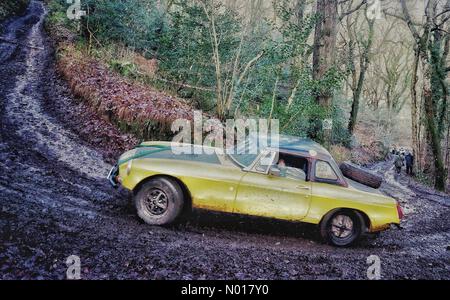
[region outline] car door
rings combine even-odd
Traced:
[[[235,213],[267,217],[288,220],[300,220],[305,217],[308,211],[310,203],[311,183],[305,180],[283,177],[269,174],[269,170],[273,165],[278,153],[273,151],[270,151],[260,156],[260,161],[255,163],[242,178],[237,191],[233,212]],[[261,159],[269,160],[269,163],[261,163]]]
[[[193,207],[203,209],[231,213],[233,210],[233,206],[238,186],[242,178],[246,174],[241,169],[237,167],[210,165],[205,164],[193,166],[189,169],[189,173],[180,178],[186,185],[188,187],[192,200]]]

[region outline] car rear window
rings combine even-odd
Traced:
[[[329,163],[324,161],[319,160],[316,162],[315,169],[315,177],[320,179],[331,180],[337,180],[338,178],[336,174],[333,169]]]

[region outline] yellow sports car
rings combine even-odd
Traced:
[[[147,223],[153,225],[163,225],[175,222],[180,216],[194,208],[318,224],[321,234],[326,241],[337,246],[347,246],[355,242],[364,233],[381,231],[389,228],[391,224],[399,225],[403,214],[400,207],[394,199],[384,196],[376,190],[358,184],[344,177],[336,163],[327,150],[311,140],[288,136],[279,137],[278,147],[267,147],[259,149],[253,154],[246,153],[240,154],[205,154],[205,147],[189,145],[194,150],[192,154],[175,154],[172,150],[170,142],[145,142],[134,149],[123,154],[110,172],[108,178],[114,187],[120,185],[132,191],[138,215]]]

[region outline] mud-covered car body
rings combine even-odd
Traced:
[[[349,184],[340,171],[336,163],[328,151],[318,144],[309,140],[293,137],[282,137],[277,149],[267,148],[252,156],[237,157],[232,155],[204,154],[173,154],[170,142],[145,142],[135,149],[123,154],[108,177],[114,185],[118,183],[127,189],[137,191],[143,183],[156,177],[163,176],[171,178],[182,186],[191,207],[216,211],[257,216],[319,224],[327,214],[344,209],[357,211],[364,219],[366,231],[375,232],[386,229],[392,224],[400,224],[401,211],[396,201],[379,193],[365,191]],[[280,157],[286,159],[302,161],[300,173],[304,175],[304,179],[281,175],[274,166]],[[262,157],[271,162],[261,165]]]

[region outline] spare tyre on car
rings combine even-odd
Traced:
[[[349,162],[344,162],[340,164],[340,169],[345,177],[349,178],[360,183],[376,189],[380,187],[383,180],[382,177],[368,171],[356,165]]]

